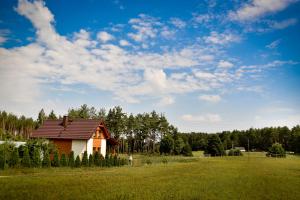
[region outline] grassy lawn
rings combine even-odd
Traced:
[[[187,158],[176,156],[169,157],[134,155],[134,163],[133,167],[110,168],[106,169],[94,168],[88,168],[72,169],[68,168],[50,169],[30,169],[24,170],[19,169],[0,171],[0,199],[144,199],[255,199],[300,199],[300,158],[296,156],[289,156],[285,159],[267,158],[262,153],[253,153],[240,157],[204,158],[201,153],[196,152],[194,158]],[[147,165],[147,162],[152,164]]]

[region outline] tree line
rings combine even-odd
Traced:
[[[287,127],[273,127],[256,129],[252,128],[244,130],[225,131],[213,134],[201,133],[202,132],[179,133],[176,127],[170,124],[164,114],[153,111],[148,113],[130,114],[124,112],[120,105],[106,111],[103,107],[98,110],[93,107],[89,107],[85,104],[77,108],[70,108],[68,111],[68,117],[75,119],[79,118],[86,119],[102,119],[113,137],[119,141],[118,152],[123,153],[133,153],[138,152],[153,153],[182,154],[191,147],[192,151],[202,150],[206,151],[210,145],[209,140],[220,140],[223,149],[226,150],[235,147],[243,147],[247,150],[267,151],[274,143],[280,143],[285,150],[300,153],[300,125],[296,126],[291,129]],[[22,138],[29,138],[31,131],[40,126],[47,119],[58,119],[63,117],[55,115],[53,110],[47,115],[43,109],[39,113],[36,121],[31,118],[27,118],[23,116],[18,117],[10,113],[8,114],[4,111],[0,112],[0,133],[1,139],[6,138],[11,138],[15,139]]]
[[[64,154],[60,155],[57,150],[53,143],[49,143],[44,140],[35,139],[33,140],[28,140],[25,145],[21,145],[17,148],[12,142],[6,142],[0,145],[0,169],[13,168],[35,168],[64,167],[69,167],[73,168],[84,167],[105,167],[122,166],[127,164],[127,160],[125,158],[121,158],[116,155],[108,155],[108,154],[104,157],[98,152],[94,152],[96,153],[88,155],[86,150],[81,159],[78,154],[75,159],[74,154],[72,150],[69,155]]]
[[[221,143],[224,150],[231,149],[235,147],[243,147],[247,150],[254,151],[266,151],[275,143],[280,143],[286,151],[291,151],[296,153],[300,153],[300,126],[298,125],[290,129],[287,126],[281,127],[251,128],[247,130],[242,130],[224,131],[216,134],[198,133],[194,132],[190,133],[180,133],[180,136],[185,140],[191,145],[193,151],[202,150],[206,150],[209,146],[209,142],[211,137],[217,136],[216,140],[220,140]]]

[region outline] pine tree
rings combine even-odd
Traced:
[[[87,167],[88,165],[88,160],[87,151],[84,151],[84,154],[82,160],[82,164],[81,162],[82,166]]]
[[[28,148],[26,147],[24,147],[23,157],[21,163],[23,167],[30,167],[31,165],[30,154],[29,156]]]
[[[52,166],[55,167],[59,167],[60,165],[59,159],[59,155],[57,151],[56,152],[55,150],[54,155],[52,162]]]
[[[49,154],[49,151],[47,150],[45,150],[43,156],[42,166],[46,168],[46,167],[50,167],[51,166],[51,162]]]
[[[90,154],[89,157],[89,167],[93,166],[94,164],[94,158],[92,154]]]
[[[74,157],[74,153],[72,150],[69,155],[69,160],[68,165],[73,168],[75,166],[75,162],[74,159],[75,161]]]
[[[20,162],[18,148],[14,148],[13,150],[9,164],[10,167],[15,167],[19,166]]]
[[[33,158],[32,162],[34,168],[35,166],[36,168],[40,167],[41,163],[40,153],[40,149],[36,147],[35,146],[33,154]]]
[[[60,162],[61,166],[65,167],[66,165],[67,167],[67,160],[65,154],[62,154],[61,157]]]
[[[77,167],[77,168],[81,166],[81,163],[79,155],[77,155],[75,162],[75,167]]]

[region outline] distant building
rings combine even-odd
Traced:
[[[117,144],[116,140],[110,137],[110,133],[102,121],[98,120],[86,119],[69,119],[68,116],[64,116],[63,119],[55,120],[45,120],[42,126],[33,132],[31,138],[43,138],[47,139],[55,144],[58,150],[60,155],[63,154],[69,155],[72,150],[75,156],[79,155],[82,158],[84,151],[87,151],[88,155],[92,154],[97,151],[105,157],[106,153],[107,143],[108,142],[113,146]]]
[[[234,147],[234,149],[238,149],[242,152],[245,152],[246,151],[244,147]]]

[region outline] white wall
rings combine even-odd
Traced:
[[[77,155],[79,155],[82,160],[82,157],[85,150],[86,152],[87,147],[86,149],[87,145],[87,140],[72,140],[72,151],[74,151],[74,156],[76,160]]]
[[[101,150],[100,150],[103,157],[105,157],[106,153],[106,139],[101,139]]]
[[[91,154],[93,154],[93,138],[89,138],[91,139],[87,140],[87,152],[88,156]]]

